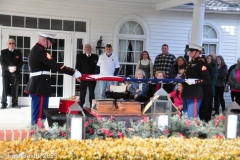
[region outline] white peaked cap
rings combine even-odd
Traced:
[[[203,47],[200,45],[194,44],[190,42],[189,45],[189,50],[194,49],[202,51]]]
[[[53,39],[56,35],[57,34],[48,33],[38,32],[39,36]]]

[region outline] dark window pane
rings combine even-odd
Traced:
[[[62,20],[60,20],[52,19],[51,22],[51,30],[62,30]]]
[[[27,85],[26,84],[28,83],[29,79],[29,74],[23,74],[23,84]]]
[[[63,84],[63,75],[58,75],[58,85],[62,86]]]
[[[57,48],[59,41],[58,39],[54,39],[55,43],[54,42],[51,48],[53,49],[51,50],[57,50]]]
[[[17,43],[14,45],[18,48],[23,48],[23,37],[18,36],[17,39],[18,40],[14,43]],[[21,52],[22,52],[22,51],[21,50]]]
[[[54,39],[55,43],[53,43],[52,48],[52,50],[57,50],[58,43],[58,39]]]
[[[30,37],[24,37],[24,48],[30,48]]]
[[[7,26],[11,26],[11,16],[9,15],[1,15],[0,13],[0,25]]]
[[[56,77],[58,76],[54,75],[51,75],[51,85],[56,85]]]
[[[12,26],[15,27],[24,27],[24,17],[18,16],[12,16]]]
[[[54,86],[52,87],[51,88],[51,97],[56,97],[56,87]]]
[[[86,32],[86,22],[75,21],[75,31],[80,32]]]
[[[37,28],[37,18],[26,17],[26,28]]]
[[[58,49],[60,50],[64,50],[65,40],[63,39],[59,39],[59,44]]]
[[[64,25],[63,30],[66,31],[74,31],[74,21],[69,21],[65,20],[63,21]]]
[[[81,39],[77,39],[77,49],[83,50],[83,40]]]
[[[28,59],[28,56],[30,52],[30,49],[24,49],[24,53],[22,53],[25,61],[29,60]]]
[[[39,27],[37,28],[42,29],[50,29],[50,19],[47,19],[39,18]]]
[[[58,87],[57,92],[57,97],[63,97],[63,87]]]
[[[57,51],[52,51],[52,58],[55,60],[57,60]]]
[[[58,62],[62,62],[63,64],[64,60],[64,51],[59,51],[58,54],[59,52],[58,57]]]

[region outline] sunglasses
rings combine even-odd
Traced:
[[[11,44],[16,44],[14,43],[8,43]]]

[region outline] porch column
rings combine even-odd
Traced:
[[[193,11],[192,26],[191,38],[190,43],[191,43],[202,46],[203,29],[204,20],[205,6],[205,0],[195,0],[194,5]]]

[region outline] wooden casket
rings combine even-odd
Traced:
[[[77,102],[79,105],[80,103],[77,99],[73,99],[61,98],[60,100],[59,107],[58,111],[61,113],[67,113],[69,107],[75,103]],[[78,111],[71,111],[71,114],[78,114]]]
[[[112,115],[116,116],[131,115],[141,115],[141,103],[133,100],[123,101],[116,101],[113,99],[102,99],[96,100],[94,99],[92,103],[93,106],[92,107],[91,111],[96,114],[99,115]]]

